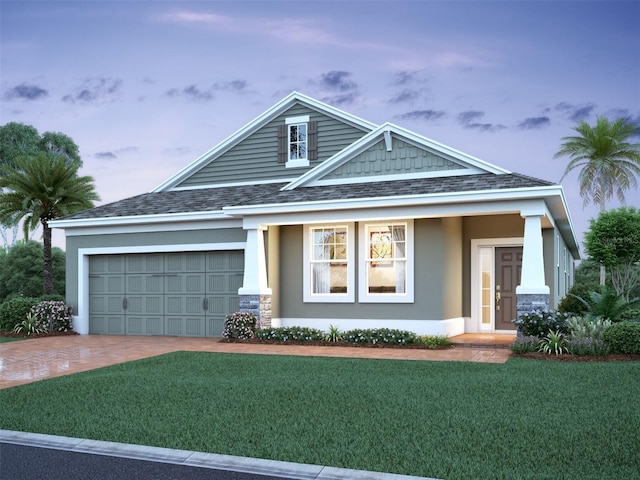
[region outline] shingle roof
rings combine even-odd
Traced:
[[[481,174],[445,177],[411,179],[323,186],[301,187],[286,191],[281,190],[286,184],[282,183],[236,186],[148,193],[125,199],[67,216],[63,220],[103,218],[148,215],[161,215],[179,213],[221,211],[223,207],[306,202],[320,202],[339,199],[345,200],[427,194],[463,192],[537,187],[555,185],[550,182],[518,174]]]

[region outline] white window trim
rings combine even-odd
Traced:
[[[290,117],[285,119],[285,123],[287,126],[287,161],[284,168],[295,168],[308,167],[310,164],[308,158],[308,124],[310,120],[310,115],[305,115],[303,116]],[[294,125],[298,125],[301,124],[307,124],[307,158],[301,159],[289,159],[290,145],[290,135],[289,126]]]
[[[355,229],[354,223],[348,222],[347,223],[331,224],[323,224],[305,225],[303,232],[303,302],[308,303],[355,303],[355,297],[355,237],[354,233]],[[312,292],[311,269],[311,263],[313,243],[311,235],[311,229],[326,228],[334,228],[337,227],[346,227],[347,233],[347,293],[316,294]]]
[[[359,303],[414,303],[414,265],[415,261],[414,246],[414,225],[413,220],[403,220],[401,221],[392,221],[360,222],[359,227],[359,273],[358,275]],[[403,223],[406,227],[406,293],[395,293],[373,294],[368,292],[367,279],[367,261],[368,257],[367,253],[368,249],[366,232],[368,227],[374,225],[390,225],[388,224],[398,225]]]

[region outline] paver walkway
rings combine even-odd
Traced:
[[[444,361],[462,361],[496,363],[505,363],[511,352],[506,348],[488,348],[479,344],[488,342],[493,346],[504,346],[514,339],[510,336],[484,336],[464,335],[453,339],[469,345],[443,350],[323,346],[310,346],[226,343],[214,338],[154,337],[94,335],[76,335],[72,336],[48,337],[0,344],[0,389],[33,382],[40,380],[98,368],[176,351],[195,351],[237,353],[340,357]]]

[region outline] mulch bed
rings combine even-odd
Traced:
[[[15,333],[7,331],[0,331],[0,337],[23,338],[37,338],[57,336],[63,336],[78,335],[78,333],[74,331],[62,332],[41,333],[39,334],[27,335],[23,333]]]
[[[218,341],[224,343],[236,343],[259,344],[284,345],[319,346],[342,347],[382,348],[416,349],[435,350],[449,349],[454,347],[452,346],[439,346],[435,348],[430,348],[425,345],[421,345],[411,344],[403,345],[383,343],[354,343],[342,341],[335,342],[325,341],[287,341],[267,340],[252,338],[254,339],[233,339],[223,338]]]
[[[557,355],[540,352],[529,352],[527,353],[518,354],[512,353],[512,356],[518,358],[525,358],[537,360],[546,360],[566,362],[606,362],[629,361],[640,361],[640,354],[612,354],[604,356],[582,356],[567,354]]]

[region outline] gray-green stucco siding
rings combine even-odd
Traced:
[[[455,219],[418,219],[414,224],[415,263],[414,270],[414,280],[415,284],[414,303],[375,304],[358,302],[357,286],[355,302],[342,304],[326,303],[303,303],[303,226],[282,226],[279,231],[280,255],[278,264],[280,281],[279,288],[274,290],[274,295],[278,295],[279,310],[274,313],[274,317],[286,318],[385,319],[393,318],[411,320],[438,319],[458,317],[461,315],[461,265],[462,261],[461,248],[461,222]],[[356,250],[356,266],[355,277],[358,278],[358,253]]]
[[[78,279],[78,250],[88,248],[122,248],[149,246],[149,253],[154,253],[154,245],[161,251],[163,246],[170,245],[181,245],[246,242],[246,232],[241,228],[227,228],[223,229],[190,230],[163,232],[133,233],[100,235],[72,236],[66,236],[66,296],[67,302],[77,313],[78,303],[78,281],[86,281],[88,279]]]
[[[296,104],[252,134],[221,154],[181,183],[176,187],[188,187],[218,184],[278,180],[297,177],[314,167],[357,140],[368,132],[360,128],[343,122],[302,105]],[[310,162],[309,167],[293,168],[286,168],[285,164],[278,162],[278,126],[284,124],[286,118],[308,115],[311,121],[318,121],[318,160]]]

